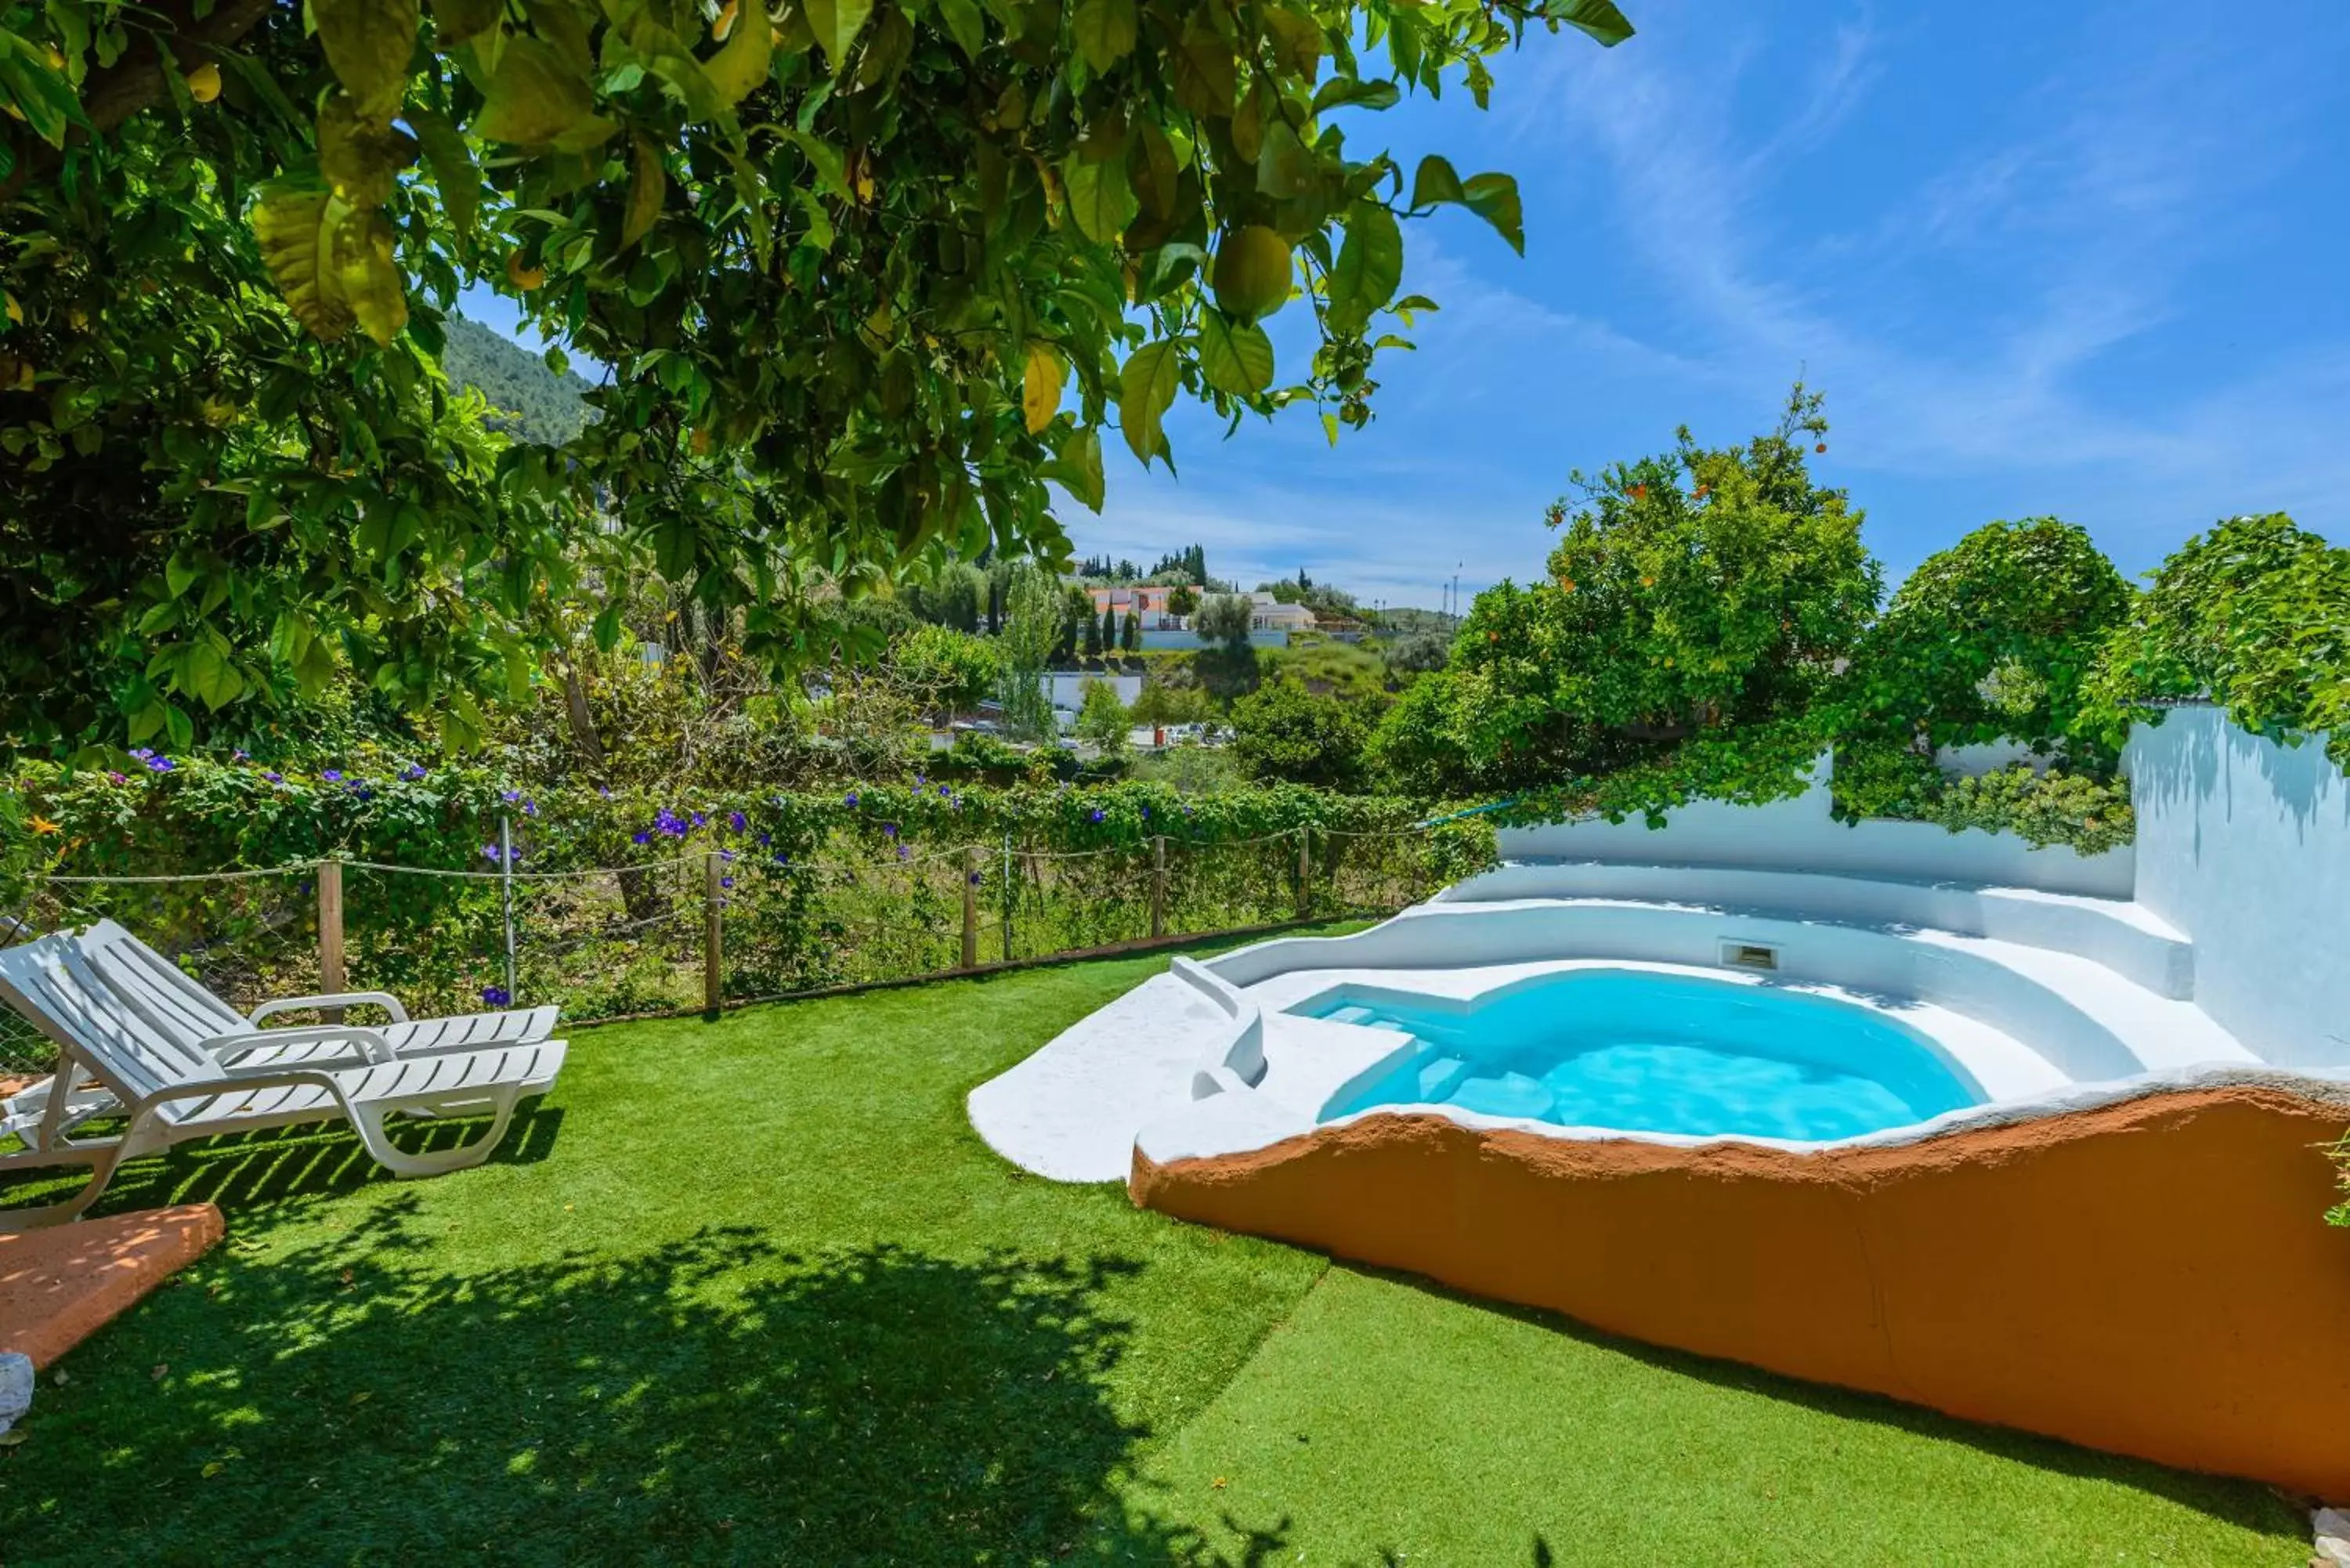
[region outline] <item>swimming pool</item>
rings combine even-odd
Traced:
[[[1740,1135],[1810,1141],[1848,1137],[1918,1122],[1986,1098],[1973,1081],[1915,1033],[1878,1012],[1844,1002],[1770,986],[1644,971],[1591,970],[1552,975],[1467,1010],[1397,992],[1346,986],[1294,1010],[1309,1016],[1384,1029],[1410,1038],[1408,1051],[1323,1107],[1324,1121],[1385,1105],[1444,1104],[1483,1114],[1609,1129],[1706,1136]]]

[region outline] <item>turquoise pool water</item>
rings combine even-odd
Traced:
[[[1632,1131],[1767,1137],[1807,1141],[1847,1137],[1917,1122],[1983,1099],[1979,1088],[1914,1034],[1873,1012],[1825,998],[1769,987],[1638,971],[1586,971],[1554,976],[1469,1012],[1450,1012],[1396,994],[1348,987],[1302,1010],[1311,1015],[1388,1029],[1413,1039],[1407,1058],[1325,1108],[1325,1119],[1381,1106],[1439,1103],[1490,1115]]]

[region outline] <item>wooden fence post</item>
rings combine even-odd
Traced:
[[[977,967],[978,919],[979,853],[976,846],[966,846],[962,857],[963,879],[961,940],[961,967],[967,971]]]
[[[1007,830],[1003,835],[1003,850],[1002,928],[1003,959],[1008,963],[1014,958],[1014,900],[1017,890],[1014,878],[1014,862],[1011,833]]]
[[[1166,933],[1166,841],[1164,834],[1154,837],[1154,860],[1152,875],[1150,935],[1155,940],[1163,938]]]
[[[723,1001],[723,968],[722,861],[716,851],[705,854],[704,882],[705,925],[704,935],[704,980],[705,1009],[712,1014],[720,1011]]]
[[[1311,918],[1311,886],[1312,870],[1311,857],[1311,824],[1300,827],[1297,869],[1297,917],[1302,920]]]
[[[319,971],[319,991],[327,995],[348,991],[344,934],[344,898],[341,863],[331,859],[317,863],[317,879]],[[328,1024],[340,1024],[344,1020],[344,1009],[323,1009],[322,1017]]]

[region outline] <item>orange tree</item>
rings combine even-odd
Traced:
[[[1553,504],[1547,521],[1562,534],[1547,562],[1548,580],[1526,587],[1506,582],[1477,597],[1454,642],[1447,668],[1423,676],[1384,721],[1375,755],[1414,787],[1442,793],[1519,788],[1647,761],[1695,737],[1732,737],[1808,714],[1870,620],[1881,590],[1881,571],[1861,543],[1862,516],[1839,491],[1813,483],[1807,450],[1825,446],[1819,397],[1796,386],[1776,428],[1742,445],[1703,449],[1684,428],[1673,452],[1610,467],[1595,478],[1572,474],[1579,497]],[[1788,750],[1775,745],[1761,753],[1774,781]]]
[[[613,604],[613,577],[649,567],[738,621],[746,649],[785,665],[837,638],[818,608],[945,553],[1065,556],[1046,481],[1097,508],[1107,429],[1144,462],[1171,461],[1161,421],[1180,396],[1234,416],[1309,402],[1336,431],[1368,419],[1372,356],[1420,300],[1401,296],[1401,221],[1459,203],[1523,246],[1514,183],[1349,144],[1356,115],[1452,82],[1484,100],[1490,55],[1544,27],[1617,42],[1630,29],[1608,0],[804,0],[771,11],[759,0],[312,0],[302,8],[255,0],[13,0],[0,6],[0,737],[58,749],[88,738],[186,740],[348,668],[388,700],[464,740],[480,694],[525,682],[584,565]],[[562,452],[477,445],[436,370],[441,318],[468,280],[516,298],[529,321],[608,369],[588,428]],[[1305,363],[1279,367],[1261,320],[1297,300],[1313,319]]]

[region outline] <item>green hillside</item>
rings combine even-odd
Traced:
[[[444,324],[447,339],[442,365],[452,384],[476,388],[500,413],[489,421],[495,428],[522,440],[554,444],[568,441],[582,427],[588,413],[581,399],[590,384],[575,373],[556,374],[537,356],[486,326],[452,315]]]

